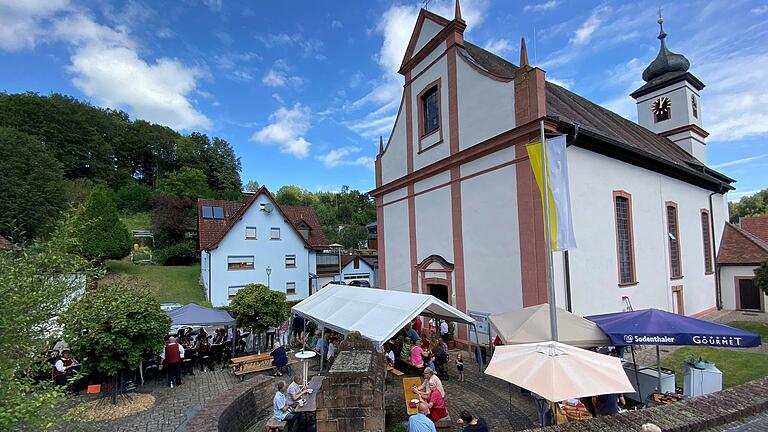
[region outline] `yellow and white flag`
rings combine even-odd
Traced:
[[[543,182],[544,165],[547,167],[547,178],[549,211],[551,242],[552,250],[559,251],[577,248],[574,234],[571,214],[566,145],[566,135],[546,139],[546,147],[547,159],[546,164],[542,164],[542,147],[540,142],[532,143],[526,146],[531,165],[542,196],[542,204],[544,199]]]

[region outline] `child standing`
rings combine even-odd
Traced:
[[[463,371],[464,369],[463,361],[463,357],[461,353],[458,353],[457,356],[456,360],[456,364],[459,374],[459,379],[460,381],[464,381],[464,375]]]

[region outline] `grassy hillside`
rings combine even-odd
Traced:
[[[129,231],[134,230],[151,230],[150,217],[148,212],[138,212],[140,213],[126,214],[122,214],[120,217],[121,221],[126,225],[126,227]]]
[[[177,302],[182,304],[191,303],[204,304],[206,301],[199,283],[199,273],[200,269],[198,263],[186,266],[133,265],[129,260],[117,261],[111,260],[106,263],[108,271],[106,280],[120,276],[125,276],[131,279],[147,283],[152,291],[161,303],[170,302]]]

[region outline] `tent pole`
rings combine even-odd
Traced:
[[[302,333],[300,336],[300,341],[302,344],[302,351],[306,351],[306,342],[308,338],[306,332],[306,319],[303,319],[303,328]]]
[[[656,353],[657,365],[658,385],[658,389],[660,393],[661,391],[661,377],[660,356],[660,352],[659,345],[656,345]]]
[[[643,395],[641,391],[639,376],[638,370],[638,366],[636,362],[635,355],[634,345],[629,346],[631,349],[632,359],[634,367],[634,372],[636,380],[637,387],[637,391],[640,401],[640,403],[644,404],[644,399]]]
[[[291,338],[293,333],[293,322],[294,314],[291,313],[289,316],[289,326],[287,339],[288,341],[289,348],[292,344]]]
[[[321,325],[321,342],[320,347],[321,347],[319,355],[320,355],[320,369],[319,374],[322,374],[324,362],[324,350],[325,344],[324,340],[325,336],[325,327]]]

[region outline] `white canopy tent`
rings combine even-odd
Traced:
[[[292,307],[292,313],[315,322],[322,328],[327,328],[345,335],[355,330],[380,345],[388,341],[416,317],[422,315],[444,320],[468,324],[474,327],[475,321],[466,314],[435,297],[430,295],[373,288],[367,288],[343,285],[329,284],[324,288]]]

